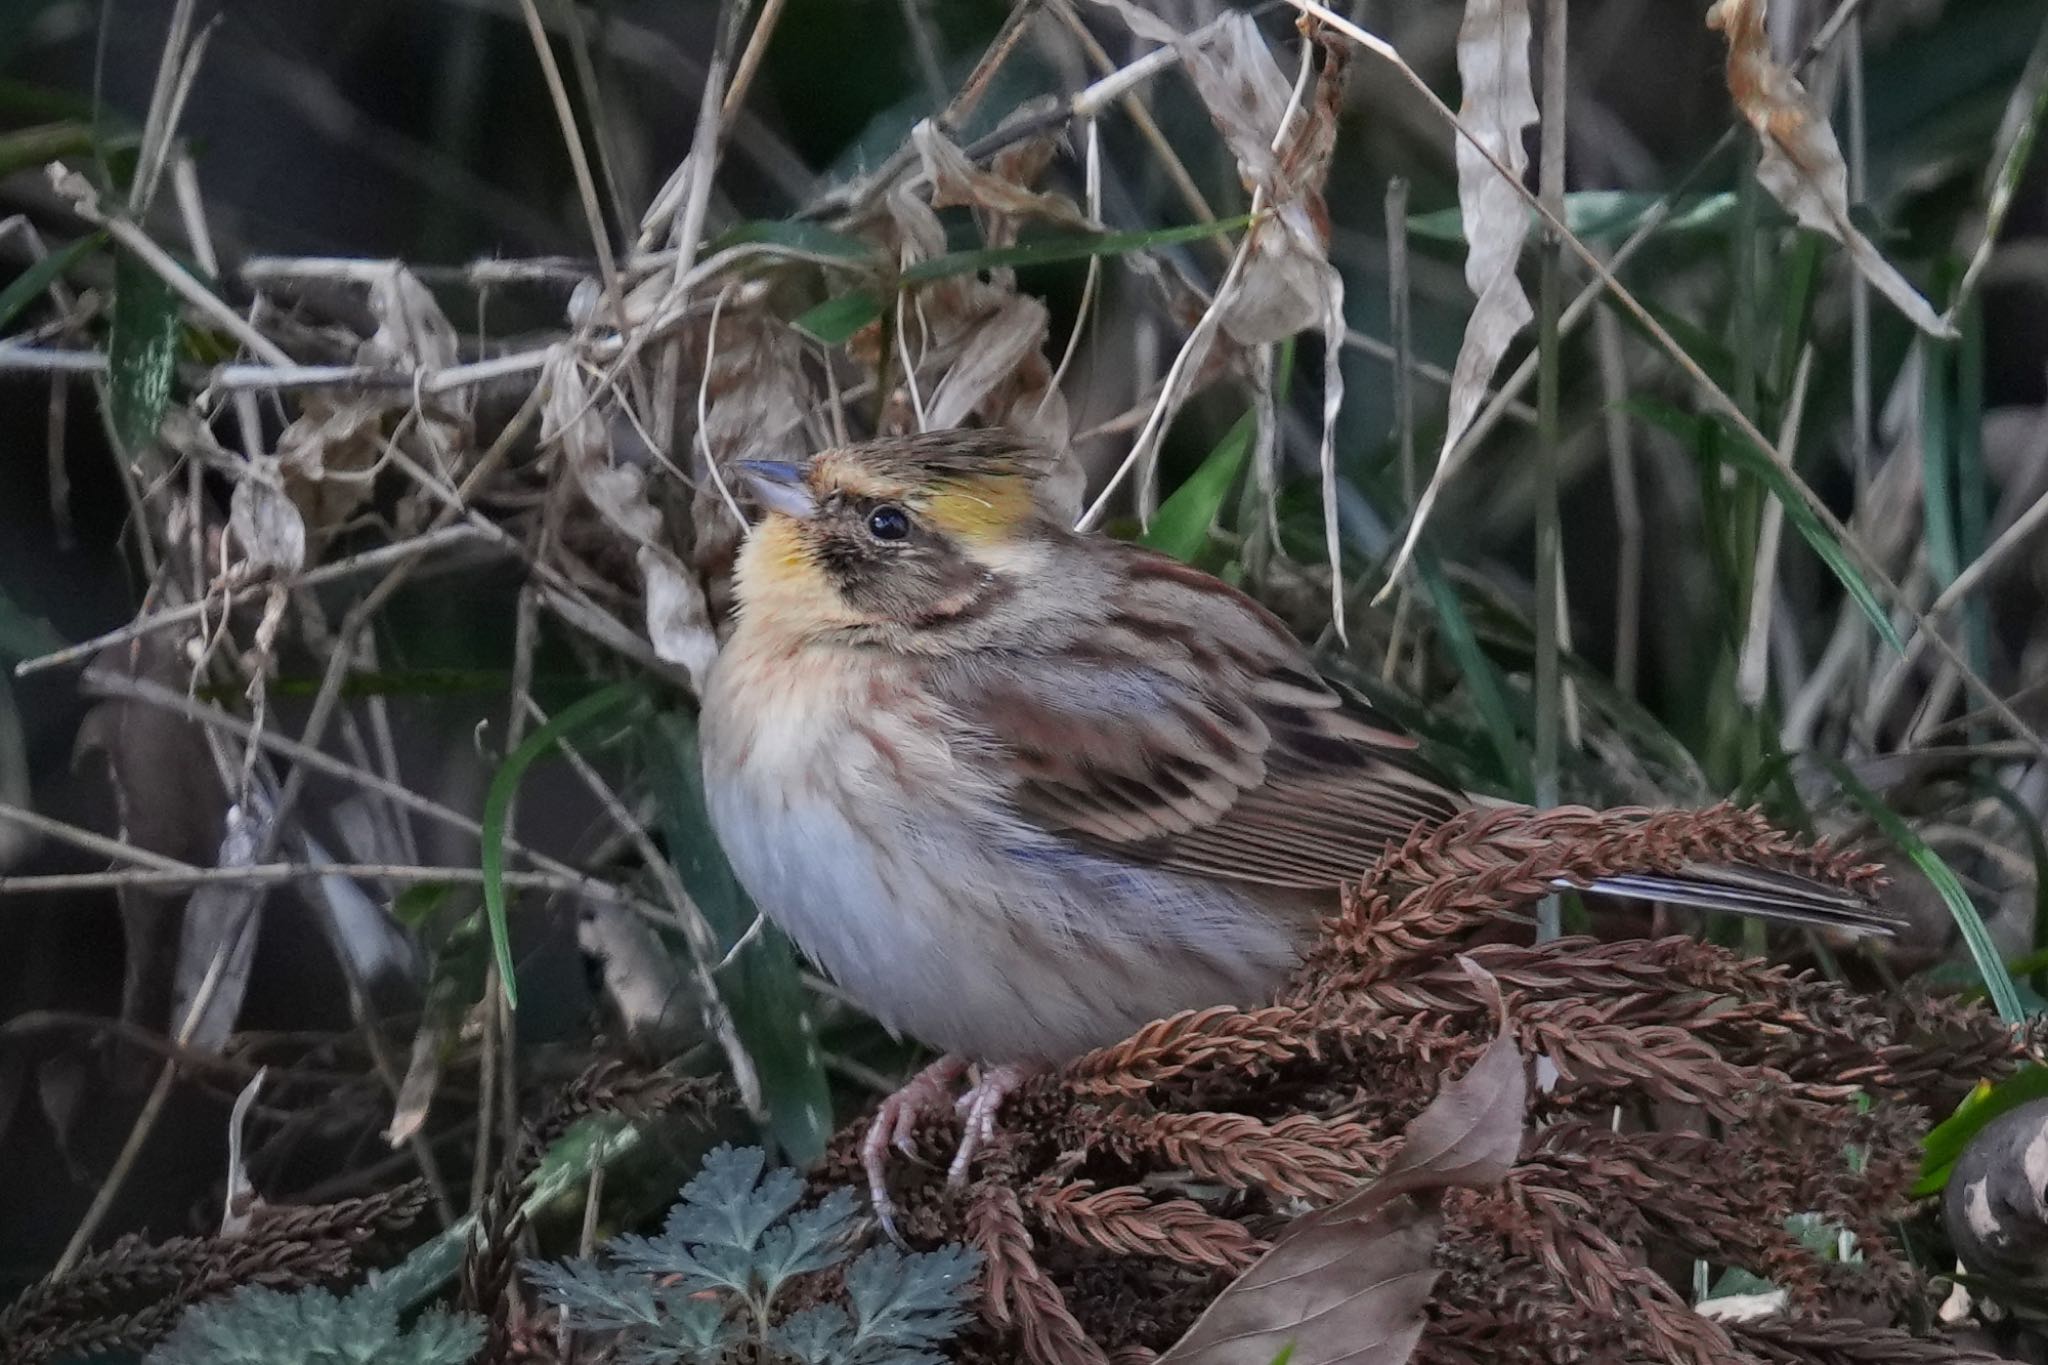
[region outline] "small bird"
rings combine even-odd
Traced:
[[[1053,456],[1009,434],[962,429],[828,449],[801,463],[740,463],[760,510],[734,567],[736,622],[708,683],[702,712],[703,768],[712,821],[738,877],[761,910],[881,1023],[947,1054],[882,1104],[862,1149],[873,1198],[887,1218],[886,1149],[907,1148],[922,1115],[954,1103],[949,1090],[973,1062],[983,1069],[960,1103],[966,1130],[949,1174],[959,1181],[1007,1094],[1026,1077],[1184,1008],[1263,1002],[1288,975],[1347,884],[1413,831],[1466,810],[1472,800],[1423,762],[1415,740],[1322,677],[1285,625],[1244,593],[1184,563],[1136,545],[1067,530],[1046,492]],[[1783,873],[1703,867],[1674,877],[1634,876],[1595,890],[1882,933],[1884,925],[1856,895]]]

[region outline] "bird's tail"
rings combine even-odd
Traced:
[[[1791,872],[1699,863],[1670,873],[1620,874],[1599,879],[1580,889],[1596,893],[1662,902],[1676,906],[1726,912],[1865,935],[1891,936],[1899,926],[1896,919],[1879,908],[1868,895]]]

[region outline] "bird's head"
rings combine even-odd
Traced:
[[[847,635],[915,647],[919,636],[958,635],[1013,594],[1017,580],[1040,567],[1060,529],[1047,514],[1040,493],[1054,462],[1050,453],[1009,433],[957,430],[883,439],[824,451],[799,464],[747,460],[737,465],[761,511],[738,563],[735,585],[741,615],[798,635]]]

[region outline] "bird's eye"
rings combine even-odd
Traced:
[[[887,541],[902,540],[908,536],[910,529],[909,517],[901,507],[886,504],[875,508],[868,514],[866,525],[869,531],[877,539]]]

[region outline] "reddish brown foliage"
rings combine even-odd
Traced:
[[[920,1238],[966,1237],[990,1258],[983,1324],[965,1345],[967,1360],[1140,1361],[1165,1348],[1302,1207],[1330,1202],[1376,1174],[1446,1075],[1462,1074],[1499,1027],[1492,974],[1523,1054],[1548,1058],[1557,1084],[1531,1090],[1523,1155],[1501,1190],[1449,1198],[1432,1319],[1415,1358],[1427,1362],[1630,1360],[1733,1363],[1867,1359],[1891,1342],[1909,1342],[1911,1360],[1969,1359],[1904,1330],[1924,1318],[1924,1289],[1892,1238],[1917,1161],[1924,1107],[1951,1103],[1960,1087],[2013,1068],[2029,1045],[1980,1008],[1917,998],[1877,999],[1693,940],[1501,942],[1503,921],[1556,882],[1717,861],[1795,869],[1847,888],[1870,888],[1877,874],[1853,858],[1775,832],[1753,814],[1723,807],[1703,812],[1476,812],[1396,850],[1348,900],[1300,976],[1273,1006],[1184,1013],[1083,1058],[1017,1096],[977,1182],[957,1201],[931,1176],[901,1170],[907,1229]],[[1698,1259],[1763,1275],[1786,1289],[1799,1316],[1734,1329],[1699,1315],[1665,1272]],[[1787,1230],[1787,1217],[1810,1212],[1855,1235],[1861,1262],[1823,1261]],[[837,1144],[831,1175],[850,1175],[856,1126]],[[937,1170],[955,1134],[934,1129],[921,1137]]]

